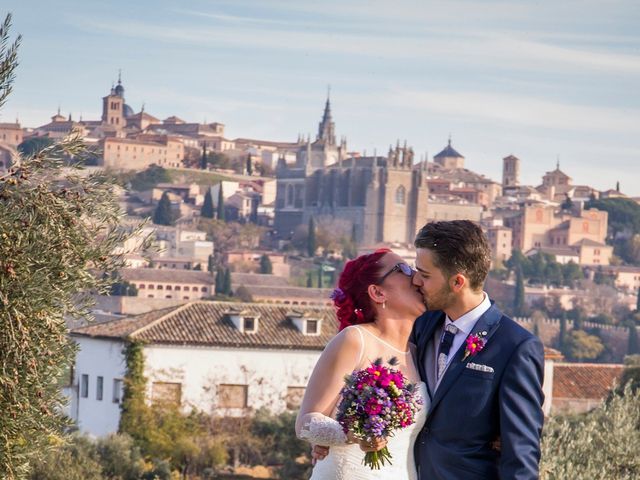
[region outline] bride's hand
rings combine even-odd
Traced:
[[[315,465],[316,462],[322,460],[328,455],[330,447],[326,446],[317,445],[313,445],[312,448],[311,454],[312,458],[312,465]]]
[[[372,452],[379,451],[387,445],[387,439],[379,437],[381,438],[375,438],[370,441],[364,440],[356,440],[359,444],[361,450],[365,452]]]

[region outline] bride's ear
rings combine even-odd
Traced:
[[[385,301],[386,301],[386,296],[381,290],[379,286],[375,285],[371,284],[373,285],[369,285],[368,290],[369,297],[370,297],[372,301],[376,303],[381,304]]]

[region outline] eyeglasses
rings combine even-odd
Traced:
[[[390,270],[382,276],[378,282],[376,282],[376,285],[380,285],[387,277],[393,273],[398,271],[410,278],[415,274],[415,270],[406,263],[402,262],[397,264]]]

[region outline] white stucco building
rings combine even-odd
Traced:
[[[252,303],[235,303],[198,301],[137,316],[79,328],[72,331],[72,336],[79,346],[70,393],[70,414],[82,432],[101,436],[117,431],[126,367],[123,351],[128,341],[144,342],[145,371],[149,401],[168,400],[212,414],[223,415],[243,415],[262,406],[276,412],[298,407],[310,374],[324,346],[337,333],[333,309],[320,307],[291,307]]]

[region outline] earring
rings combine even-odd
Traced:
[[[383,301],[382,306],[383,309],[386,309],[386,301],[387,300]]]

